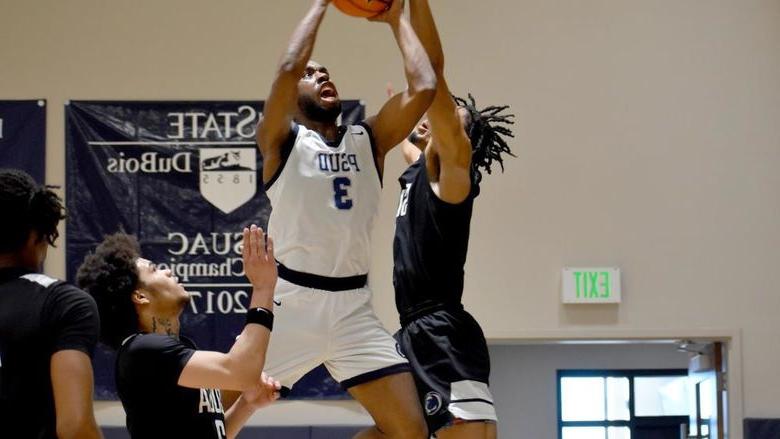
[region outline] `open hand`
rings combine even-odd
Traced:
[[[242,255],[245,273],[248,278],[255,289],[268,290],[272,292],[276,284],[277,278],[277,269],[276,262],[274,258],[273,241],[270,237],[266,237],[262,229],[253,224],[250,228],[244,228],[243,233],[243,242]]]

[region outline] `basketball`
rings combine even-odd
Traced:
[[[385,10],[392,2],[392,0],[333,0],[333,5],[344,13],[351,16],[368,18],[377,15]]]

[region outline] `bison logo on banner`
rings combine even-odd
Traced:
[[[221,148],[201,148],[199,152],[200,156],[200,192],[207,201],[225,213],[230,213],[253,198],[257,188],[256,148],[229,149]]]

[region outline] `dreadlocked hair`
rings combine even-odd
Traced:
[[[23,171],[11,169],[2,169],[0,173],[0,209],[3,213],[0,217],[0,253],[12,253],[21,249],[29,238],[31,232],[36,231],[40,240],[44,239],[53,247],[59,235],[57,228],[60,221],[66,217],[62,199],[48,187],[37,184],[31,176]]]
[[[504,170],[502,153],[515,157],[508,145],[504,137],[514,138],[514,133],[505,125],[513,125],[514,114],[502,114],[510,106],[490,106],[481,110],[477,108],[475,99],[469,92],[468,100],[455,96],[453,98],[457,105],[467,110],[470,116],[470,120],[466,130],[472,146],[472,160],[471,171],[474,184],[479,185],[482,179],[482,169],[491,175],[494,161],[500,165],[502,173]]]
[[[101,341],[117,350],[125,338],[138,331],[138,316],[131,298],[132,293],[138,288],[139,280],[136,262],[140,254],[139,244],[133,236],[122,233],[117,233],[106,237],[93,253],[87,255],[77,272],[77,284],[96,300],[101,321]]]

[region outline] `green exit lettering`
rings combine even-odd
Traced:
[[[602,299],[610,297],[610,273],[605,271],[573,271],[576,288],[576,298],[587,298]]]

